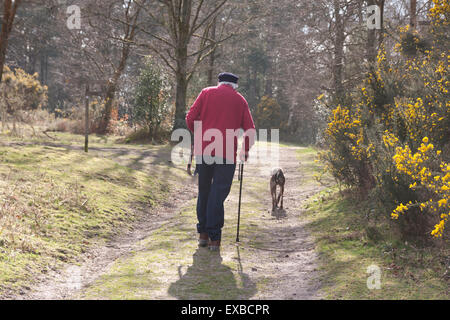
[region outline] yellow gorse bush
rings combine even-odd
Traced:
[[[439,24],[444,26],[448,26],[450,23],[449,15],[450,11],[450,1],[446,0],[433,0],[433,6],[430,10],[430,17],[431,17],[434,24]]]
[[[448,219],[450,212],[450,165],[440,159],[441,151],[434,151],[434,145],[429,141],[428,137],[424,137],[423,142],[414,155],[408,146],[396,148],[396,153],[393,157],[397,170],[401,173],[405,174],[411,178],[413,182],[410,186],[410,189],[415,189],[422,188],[434,196],[430,199],[422,202],[411,202],[406,205],[401,203],[397,207],[391,214],[392,218],[397,219],[400,213],[405,213],[410,207],[419,207],[421,211],[427,209],[439,215],[440,219],[439,223],[435,225],[435,229],[430,233],[435,236],[442,236],[444,230],[445,224]],[[432,169],[433,163],[440,162],[439,171]]]
[[[441,45],[447,36],[444,31],[450,17],[449,0],[433,0],[434,6],[430,12],[432,27],[428,35],[432,40],[427,45],[416,31],[411,31],[408,25],[400,29],[400,42],[395,45],[395,50],[402,55],[388,57],[384,48],[380,49],[373,68],[369,70],[363,83],[347,97],[348,105],[338,105],[332,108],[328,125],[325,131],[325,140],[329,150],[320,153],[320,158],[326,162],[326,167],[337,180],[353,187],[378,190],[390,208],[387,210],[391,218],[398,219],[412,210],[425,213],[433,220],[434,229],[429,231],[432,236],[439,237],[443,235],[450,213],[450,175],[449,171],[450,145],[450,108],[448,71],[450,63],[450,51],[448,45]]]
[[[43,86],[38,79],[38,73],[31,75],[19,68],[12,71],[8,66],[4,66],[4,75],[3,80],[0,84],[0,107],[5,108],[8,113],[13,114],[20,110],[34,110],[40,108],[47,100],[47,93],[48,89],[47,86]]]
[[[263,128],[279,128],[281,124],[281,108],[277,101],[273,98],[269,96],[263,96],[259,104],[257,105],[255,115],[255,121],[258,127]]]

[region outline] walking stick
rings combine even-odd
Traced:
[[[191,170],[193,158],[194,144],[191,144],[190,156],[189,163],[187,165],[187,171],[188,175],[192,176]]]
[[[239,168],[238,179],[240,182],[239,198],[238,211],[238,218],[237,229],[237,233],[236,242],[239,242],[239,236],[240,218],[241,199],[242,190],[243,172],[244,164],[242,161],[239,165]]]

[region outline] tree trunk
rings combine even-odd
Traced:
[[[0,39],[0,82],[2,81],[3,71],[3,67],[5,62],[6,56],[6,52],[8,44],[8,40],[10,33],[12,29],[14,19],[17,9],[21,2],[21,0],[15,0],[13,5],[11,0],[4,0],[3,11],[3,19],[1,28]]]
[[[265,82],[264,95],[269,97],[273,96],[273,64],[274,62],[271,54],[269,53],[267,56],[267,64],[265,72]],[[268,29],[268,33],[267,44],[268,48],[275,48],[274,37],[272,36],[273,32],[273,26],[275,22],[273,16],[270,16],[269,19]],[[269,4],[273,5],[273,1],[271,0]]]
[[[112,79],[108,82],[105,99],[105,107],[103,111],[102,119],[97,130],[98,133],[103,134],[107,133],[108,126],[110,122],[113,105],[118,83],[121,76],[125,68],[128,57],[129,56],[130,46],[129,44],[124,44],[122,51],[122,56],[118,67],[114,73]]]
[[[48,81],[48,58],[47,51],[46,53],[45,51],[41,53],[40,62],[40,80],[41,84],[46,85]]]
[[[13,5],[11,0],[5,0],[3,7],[3,19],[1,27],[0,40],[0,84],[2,81],[3,71],[5,62],[9,36],[12,29],[14,19],[17,9],[21,2],[21,0],[16,0]],[[3,133],[6,124],[7,112],[7,107],[3,106],[1,111],[2,125],[2,131]],[[15,120],[14,120],[14,133],[16,129]],[[5,94],[4,92],[6,102],[6,91]]]
[[[177,51],[177,58],[176,81],[176,97],[175,114],[173,126],[173,130],[186,127],[185,122],[186,103],[188,82],[187,75],[187,43],[180,46]]]
[[[177,63],[176,70],[176,97],[175,114],[173,126],[173,130],[186,127],[185,122],[186,103],[188,80],[187,68],[188,56],[189,31],[190,27],[190,18],[192,6],[192,0],[186,0],[182,2],[182,9],[178,24],[178,30],[172,30],[176,36],[178,34],[178,39],[176,49],[176,59]]]
[[[7,117],[7,111],[6,106],[2,105],[0,105],[1,116],[2,122],[2,131],[3,133],[6,125]],[[5,90],[3,93],[3,97],[4,101],[7,101],[7,95]]]
[[[215,61],[216,55],[215,57],[216,50],[214,49],[209,58],[208,78],[208,83],[211,87],[212,86],[215,84],[214,73],[214,67]],[[212,42],[216,40],[216,18],[214,18],[212,25],[211,34],[210,38],[211,38]]]
[[[417,5],[417,1],[415,0],[411,0],[410,3],[410,25],[412,30],[415,30],[417,26],[417,8],[416,10]]]
[[[256,110],[258,104],[260,100],[260,98],[258,92],[257,71],[250,68],[249,69],[249,74],[248,79],[249,85],[248,96],[247,98],[249,105],[250,108]]]
[[[263,93],[267,96],[273,96],[273,83],[272,76],[273,78],[272,69],[272,62],[269,62],[269,65],[266,71],[266,76],[265,89],[265,93]]]
[[[385,0],[379,0],[378,3],[378,5],[380,9],[380,28],[378,36],[378,48],[380,48],[383,42],[384,38],[384,10]]]
[[[357,3],[357,8],[358,6],[357,12],[358,20],[361,25],[365,24],[364,23],[363,10],[363,6],[364,0],[359,0]]]
[[[333,75],[333,79],[335,95],[338,101],[342,99],[344,93],[343,86],[343,67],[344,47],[344,43],[345,39],[343,18],[340,12],[340,0],[334,0],[334,7],[335,21],[336,29],[335,27],[334,48]]]
[[[137,24],[137,20],[139,16],[141,10],[139,7],[133,17],[130,17],[128,9],[126,10],[125,17],[128,23],[125,30],[125,34],[123,40],[122,48],[121,57],[119,64],[117,68],[114,72],[112,79],[108,82],[107,87],[105,99],[105,107],[103,111],[102,118],[97,129],[97,133],[106,134],[107,132],[111,117],[115,95],[120,77],[125,69],[130,52],[131,44],[133,42],[136,32]]]
[[[376,49],[375,45],[376,37],[376,30],[374,29],[368,29],[368,33],[366,47],[366,58],[370,65],[371,65],[375,62],[376,54]],[[376,4],[374,0],[368,0],[366,5],[370,6]]]
[[[186,66],[182,67],[180,62],[180,68],[177,69],[176,78],[176,97],[175,116],[173,126],[173,130],[180,128],[186,128],[185,120],[186,104],[187,92],[187,88],[188,84],[187,77],[185,70]]]

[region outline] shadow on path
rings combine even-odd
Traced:
[[[242,265],[240,259],[239,249],[237,246],[237,261],[238,263],[237,278],[230,267],[222,263],[223,259],[220,252],[211,252],[206,248],[198,248],[193,255],[193,263],[183,274],[181,265],[178,267],[179,279],[169,286],[168,293],[175,298],[184,300],[199,299],[204,299],[247,300],[256,294],[257,290],[255,284],[246,273],[243,272]]]

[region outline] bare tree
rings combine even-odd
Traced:
[[[90,15],[89,24],[95,31],[108,45],[112,45],[119,50],[117,59],[110,58],[110,51],[106,49],[106,54],[102,54],[101,51],[94,49],[94,54],[85,49],[85,55],[92,61],[99,59],[98,55],[102,56],[112,71],[112,75],[110,76],[106,85],[105,105],[101,119],[97,126],[97,133],[106,133],[111,117],[115,96],[118,86],[119,80],[125,69],[135,37],[138,31],[138,22],[141,11],[141,6],[137,6],[131,1],[110,1],[98,4],[98,1],[95,6],[90,6]],[[105,32],[106,25],[113,29],[109,32]],[[96,37],[94,42],[97,42],[100,38]]]
[[[213,54],[218,45],[232,37],[233,32],[225,32],[225,25],[230,20],[230,16],[221,17],[223,22],[221,30],[216,30],[216,19],[223,11],[228,0],[213,1],[195,0],[157,0],[157,6],[144,6],[141,0],[134,1],[144,8],[157,32],[144,30],[153,40],[142,44],[156,54],[164,62],[174,75],[176,82],[176,93],[174,129],[184,126],[184,115],[186,108],[187,88],[198,66],[209,56]]]
[[[335,91],[335,96],[339,98],[343,96],[343,87],[342,83],[343,79],[344,55],[344,44],[345,38],[344,27],[344,19],[342,11],[342,5],[340,0],[333,0],[334,18],[335,25],[334,46],[334,60],[332,69],[334,89]]]
[[[211,31],[210,40],[213,45],[213,50],[210,55],[209,59],[208,72],[208,80],[207,80],[209,85],[213,85],[213,79],[214,67],[216,56],[216,48],[214,44],[216,40],[216,35],[217,17],[215,17],[212,23]]]
[[[2,24],[0,36],[0,82],[2,81],[3,71],[3,67],[5,60],[6,56],[6,52],[8,44],[8,39],[11,32],[15,16],[18,8],[21,3],[21,0],[4,0]]]

